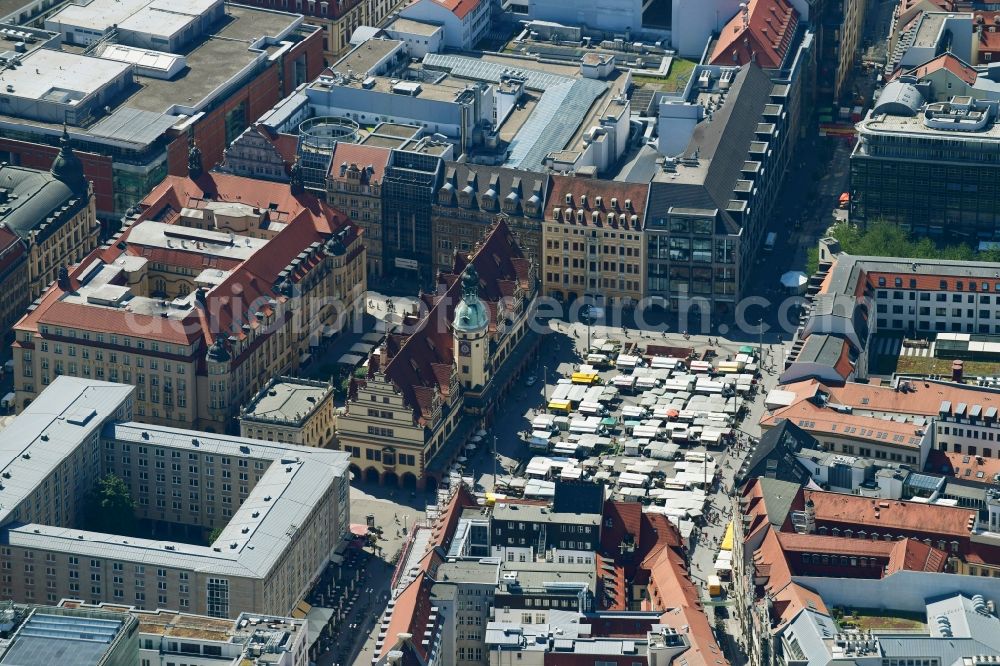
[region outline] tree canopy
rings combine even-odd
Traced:
[[[85,520],[89,530],[130,536],[135,531],[134,501],[130,495],[128,487],[122,479],[111,473],[99,480],[86,496],[85,511]]]
[[[864,230],[847,222],[839,222],[832,227],[829,234],[838,240],[843,251],[852,255],[859,255],[935,259],[1000,262],[1000,250],[977,251],[968,245],[962,244],[940,246],[928,238],[914,239],[898,226],[884,221],[879,221],[871,224]],[[807,273],[812,274],[818,269],[818,248],[811,248],[808,253]]]

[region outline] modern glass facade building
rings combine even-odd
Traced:
[[[997,102],[980,102],[970,97],[953,97],[951,101],[926,104],[914,85],[895,82],[886,88],[873,111],[858,126],[858,141],[851,156],[851,219],[865,224],[883,220],[896,224],[917,237],[927,237],[949,243],[1000,240],[1000,127],[996,125]]]

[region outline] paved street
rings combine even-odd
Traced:
[[[336,664],[370,664],[378,629],[377,621],[384,609],[389,596],[389,587],[396,557],[405,539],[404,528],[407,532],[416,523],[424,520],[426,504],[434,499],[426,493],[411,493],[398,489],[390,489],[354,481],[350,493],[352,522],[364,524],[368,515],[374,516],[375,525],[382,528],[384,534],[377,544],[383,549],[379,556],[369,556],[370,561],[360,579],[359,601],[354,613],[344,621],[347,626],[339,631],[329,651],[320,656],[318,666],[330,666]]]

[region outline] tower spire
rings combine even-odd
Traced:
[[[83,195],[88,189],[87,181],[84,174],[82,162],[71,148],[67,125],[64,122],[62,135],[60,139],[60,149],[52,165],[50,172],[53,177],[69,186],[73,191]]]

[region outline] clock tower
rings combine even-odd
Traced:
[[[474,266],[470,263],[462,275],[462,299],[455,309],[453,325],[454,349],[459,382],[467,390],[480,390],[489,382],[489,311],[479,296],[479,278]]]

